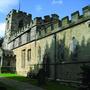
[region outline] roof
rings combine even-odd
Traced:
[[[8,50],[4,49],[3,52],[5,56],[14,56],[14,54],[12,50]]]

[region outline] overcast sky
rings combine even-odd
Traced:
[[[45,15],[49,15],[53,13],[57,13],[60,17],[60,18],[64,18],[63,17],[68,15],[69,17],[71,13],[77,10],[79,10],[82,15],[82,8],[88,5],[90,5],[90,0],[20,0],[21,3],[20,4],[21,10],[25,12],[30,13],[32,14],[33,18],[37,16],[41,16],[43,17]],[[13,9],[17,9],[18,11],[19,5],[19,0],[0,0],[0,36],[4,36],[5,28],[5,18],[8,13]]]

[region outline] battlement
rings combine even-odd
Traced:
[[[47,16],[44,16],[44,22],[47,23],[51,21],[51,17],[49,15],[45,15]]]
[[[44,22],[43,21],[42,17],[35,17],[33,21],[33,26],[36,25],[40,25]]]
[[[44,34],[44,36],[47,35],[48,32],[48,34],[53,32],[52,31],[52,30],[56,31],[60,29],[56,29],[58,28],[62,28],[60,30],[66,28],[66,27],[70,27],[74,25],[79,23],[88,19],[90,19],[90,5],[87,6],[82,9],[82,13],[84,14],[80,15],[79,11],[76,11],[71,14],[71,18],[70,20],[69,16],[66,16],[61,19],[58,18],[60,17],[56,14],[51,14],[51,16],[48,15],[44,16],[44,21],[43,19],[44,23],[44,26],[41,25],[41,26],[38,31],[37,33],[39,33],[38,36],[38,37],[42,37]],[[46,31],[47,33],[45,34]]]
[[[83,11],[84,18],[85,17],[90,16],[90,5],[87,6],[82,9]]]
[[[71,14],[71,22],[77,22],[80,16],[79,11],[77,11]]]
[[[15,15],[24,15],[28,17],[32,18],[32,15],[25,12],[13,9],[13,10],[9,12],[10,13],[6,16],[6,20],[12,16]]]
[[[21,30],[21,33],[26,31],[35,26],[37,27],[37,28],[36,32],[37,30],[37,34],[39,37],[47,34],[44,33],[51,33],[54,29],[54,32],[57,28],[61,28],[62,29],[63,28],[70,27],[70,26],[85,20],[88,19],[90,19],[90,5],[87,6],[82,9],[83,14],[81,16],[79,12],[80,11],[76,11],[71,14],[71,19],[70,21],[69,16],[66,16],[61,19],[58,18],[60,17],[56,14],[47,15],[42,18],[43,17],[35,17],[30,23],[30,24],[25,25],[22,29],[24,30]],[[13,10],[8,14],[10,15],[11,14],[15,15],[13,14],[21,14],[29,16],[31,19],[31,14],[28,14],[24,12],[20,11]]]
[[[62,18],[61,23],[62,21],[62,27],[67,26],[69,23],[69,17],[67,15],[66,17]]]
[[[41,18],[43,17],[35,17],[33,21],[34,25],[41,25],[45,24],[50,23],[55,20],[59,20],[59,16],[56,14],[51,14],[51,16],[49,15],[44,16],[44,19]]]
[[[70,21],[69,16],[67,16],[63,17],[60,21],[59,16],[56,14],[51,14],[51,16],[49,15],[44,16],[44,18],[43,20],[40,16],[41,20],[37,19],[37,22],[39,22],[39,24],[42,24],[40,22],[43,22],[44,24],[53,22],[54,24],[54,22],[59,20],[60,22],[61,20],[61,24],[63,24],[59,26],[64,27],[65,27],[72,23],[76,23],[80,21],[80,19],[82,19],[90,17],[90,5],[87,6],[82,9],[83,15],[80,15],[79,11],[76,11],[71,14],[71,19]],[[37,23],[35,24],[39,25]]]

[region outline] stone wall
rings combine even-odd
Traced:
[[[53,14],[50,16],[48,15],[43,17],[45,18],[43,20],[41,17],[37,17],[31,22],[29,26],[27,25],[23,27],[23,30],[22,30],[18,32],[18,31],[11,36],[11,40],[10,40],[8,45],[12,45],[11,43],[16,41],[18,38],[22,37],[21,40],[22,43],[17,46],[16,44],[14,48],[13,46],[12,49],[14,52],[16,56],[16,69],[18,74],[22,75],[26,75],[27,73],[28,72],[32,70],[37,70],[43,66],[41,64],[45,62],[44,61],[44,59],[47,54],[48,58],[48,61],[44,63],[46,63],[47,63],[50,65],[48,66],[49,70],[49,78],[57,79],[56,78],[64,80],[77,80],[78,76],[78,74],[80,71],[80,66],[84,64],[85,63],[89,63],[90,53],[90,22],[90,6],[88,6],[83,8],[83,15],[79,15],[79,12],[77,11],[71,14],[71,19],[70,21],[68,15],[60,20],[59,21],[59,17],[57,14]],[[21,65],[23,61],[22,57],[22,53],[24,50],[25,54],[25,66],[23,69]],[[28,52],[29,48],[31,51],[31,59],[28,63]],[[30,41],[27,40],[28,34],[27,35],[28,31],[30,34]],[[74,46],[72,46],[72,43],[74,43]],[[73,47],[74,48],[77,47],[74,51]],[[74,52],[74,56],[73,54]],[[20,43],[20,40],[19,41]],[[37,66],[38,65],[40,66]]]

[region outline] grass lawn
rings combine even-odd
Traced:
[[[15,88],[11,87],[0,82],[0,90],[2,90],[1,86],[2,87],[5,87],[6,89],[7,90],[17,90]],[[17,75],[15,74],[11,74],[7,73],[9,74],[0,74],[0,77],[13,77]]]
[[[16,74],[6,73],[0,73],[0,77],[13,77],[18,76]]]
[[[58,84],[60,83],[54,82],[48,82],[46,86],[42,86],[47,90],[78,90],[75,88],[63,85]]]
[[[54,82],[49,81],[48,83],[47,81],[47,84],[41,87],[47,90],[78,90],[75,88],[71,87],[59,84],[60,83]],[[21,76],[19,76],[15,74],[0,74],[0,76],[6,77],[12,79],[20,81],[29,83],[33,85],[37,86],[37,80],[32,79]]]

